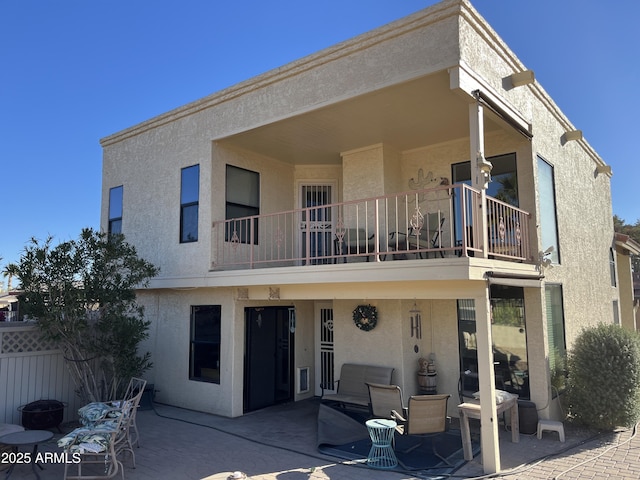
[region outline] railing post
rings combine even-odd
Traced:
[[[374,239],[374,243],[375,261],[378,262],[380,261],[379,248],[379,233],[380,229],[379,208],[379,199],[375,199],[375,216]]]
[[[250,217],[249,221],[250,223],[249,231],[250,233],[250,243],[249,241],[250,249],[250,267],[253,268],[254,264],[254,217]]]
[[[466,257],[468,256],[468,233],[467,218],[468,198],[469,192],[467,188],[463,184],[460,188],[461,203],[461,223],[462,251],[462,255]]]
[[[311,228],[311,224],[310,215],[311,211],[308,207],[305,211],[305,234],[304,232],[305,238],[305,265],[309,265],[311,256],[311,244],[310,240],[311,236],[310,232]]]

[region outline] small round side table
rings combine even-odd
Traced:
[[[30,461],[32,469],[37,479],[41,479],[40,478],[35,466],[43,470],[42,466],[36,462],[38,445],[51,439],[55,435],[51,432],[46,430],[25,430],[3,435],[5,436],[0,437],[0,443],[7,445],[16,447],[32,445],[33,446]],[[5,480],[9,478],[16,464],[17,463],[13,463],[5,475]]]
[[[382,469],[391,469],[396,467],[398,463],[392,445],[395,429],[397,425],[395,421],[386,419],[371,419],[365,423],[372,441],[372,445],[367,459],[367,463],[371,468]]]

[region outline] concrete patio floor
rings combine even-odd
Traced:
[[[413,474],[374,470],[359,462],[347,462],[319,453],[316,447],[316,420],[318,401],[314,399],[293,404],[279,405],[232,419],[156,404],[153,409],[138,412],[138,424],[142,444],[135,451],[137,468],[132,468],[130,459],[124,459],[124,473],[127,480],[199,479],[224,480],[234,471],[242,471],[252,480],[406,480],[426,478]],[[566,443],[560,443],[555,432],[545,433],[540,441],[533,435],[521,435],[519,443],[512,443],[510,431],[500,430],[500,444],[502,472],[492,478],[519,479],[640,479],[640,439],[633,428],[601,436],[566,424]],[[450,478],[475,478],[483,475],[480,455],[469,461]],[[41,480],[62,479],[64,467],[57,463],[49,463],[39,473]],[[16,480],[35,479],[30,465],[17,465],[10,478]],[[40,451],[59,452],[55,441],[62,435],[57,433],[53,439],[40,447]]]

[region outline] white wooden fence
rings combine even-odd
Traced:
[[[39,331],[35,325],[15,322],[1,322],[0,327],[0,423],[21,424],[21,413],[18,408],[34,401],[44,399],[57,400],[65,403],[63,423],[77,419],[77,410],[81,406],[81,401],[74,392],[75,386],[65,364],[61,350],[57,349],[55,343],[41,339]]]

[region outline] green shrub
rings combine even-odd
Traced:
[[[616,325],[608,324],[601,324],[582,331],[569,353],[568,362],[569,373],[568,384],[568,391],[569,414],[574,420],[587,426],[605,430],[612,430],[619,426],[630,427],[640,419],[640,336]]]

